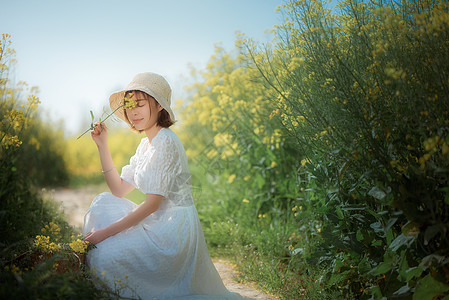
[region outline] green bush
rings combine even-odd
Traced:
[[[320,1],[287,1],[281,10],[286,22],[275,28],[276,38],[272,44],[262,44],[240,37],[236,44],[243,50],[240,54],[227,53],[219,47],[204,71],[196,72],[198,81],[189,88],[191,95],[185,109],[181,133],[200,191],[197,205],[209,244],[244,259],[243,268],[248,276],[271,287],[274,291],[286,297],[342,297],[349,298],[414,297],[445,297],[449,291],[448,255],[449,227],[448,213],[449,103],[448,47],[449,17],[447,1],[341,1],[333,11]],[[254,255],[244,254],[247,249]],[[262,273],[270,269],[270,275]]]
[[[372,293],[375,297],[418,295],[427,294],[429,298],[448,293],[448,209],[447,192],[449,139],[448,98],[449,77],[445,70],[449,67],[449,57],[447,53],[449,22],[447,1],[384,1],[380,2],[344,1],[340,3],[336,15],[319,1],[288,2],[283,8],[288,21],[278,27],[279,42],[274,50],[258,49],[247,42],[247,54],[254,57],[262,52],[266,58],[261,62],[253,60],[265,79],[265,85],[279,95],[275,112],[285,126],[296,138],[298,146],[308,158],[307,171],[310,175],[316,199],[307,208],[319,213],[314,218],[319,224],[321,241],[312,250],[312,255],[306,257],[309,263],[328,266],[323,270],[322,279],[324,288],[339,290],[342,295],[356,297]],[[429,281],[442,286],[437,290],[429,290]],[[298,218],[298,228],[309,225]],[[296,205],[305,205],[302,199]]]
[[[62,154],[64,150],[62,132],[41,121],[36,111],[39,100],[34,94],[35,88],[28,89],[25,83],[13,83],[9,81],[9,71],[14,53],[9,47],[10,36],[4,33],[0,42],[0,198],[0,298],[5,299],[81,299],[108,299],[118,295],[98,290],[83,270],[60,273],[55,272],[55,262],[65,262],[67,257],[57,256],[42,260],[36,258],[35,236],[42,234],[44,225],[50,222],[59,223],[58,232],[62,241],[69,241],[74,231],[65,220],[56,203],[42,198],[38,190],[44,186],[53,186],[67,183],[67,174]],[[28,94],[26,103],[23,99],[24,93]]]

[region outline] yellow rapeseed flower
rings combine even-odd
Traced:
[[[136,101],[132,99],[133,95],[133,93],[129,93],[128,96],[123,99],[123,105],[124,109],[131,109],[137,106],[137,101]]]
[[[73,251],[80,253],[84,253],[88,246],[88,242],[85,241],[80,239],[77,239],[69,244]]]
[[[301,165],[304,166],[308,163],[310,163],[310,160],[307,158],[301,160]]]
[[[229,176],[228,181],[229,183],[233,183],[234,179],[235,181],[236,176],[237,175],[233,174]]]

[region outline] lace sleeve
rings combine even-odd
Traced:
[[[136,187],[136,184],[134,180],[134,176],[137,164],[137,158],[140,146],[140,144],[137,149],[135,154],[131,157],[130,162],[130,163],[122,168],[121,175],[120,177],[125,181],[131,184],[135,187]]]
[[[179,162],[179,154],[176,146],[173,140],[167,136],[162,136],[152,148],[150,153],[148,153],[149,157],[142,169],[143,170],[136,175],[136,181],[141,191],[145,194],[155,194],[167,197],[169,192],[172,188],[176,175],[178,172],[180,167]]]

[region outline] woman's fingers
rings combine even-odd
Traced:
[[[89,237],[91,237],[89,236],[93,233],[91,232],[89,233],[82,239],[85,240]]]
[[[96,135],[100,135],[103,130],[105,127],[104,123],[101,123],[98,122],[94,123],[94,126],[92,132]]]

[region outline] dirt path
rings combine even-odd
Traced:
[[[108,189],[105,187],[92,186],[81,189],[73,189],[63,188],[45,192],[46,196],[53,199],[57,202],[61,203],[61,208],[64,212],[70,225],[74,226],[80,233],[84,222],[84,215],[94,197],[99,193]],[[241,295],[250,299],[262,299],[266,300],[277,299],[274,297],[260,291],[255,288],[255,284],[245,284],[239,283],[236,279],[238,275],[236,266],[231,264],[226,260],[216,258],[218,259],[213,259],[214,264],[218,271],[225,285],[230,291],[239,293]]]

